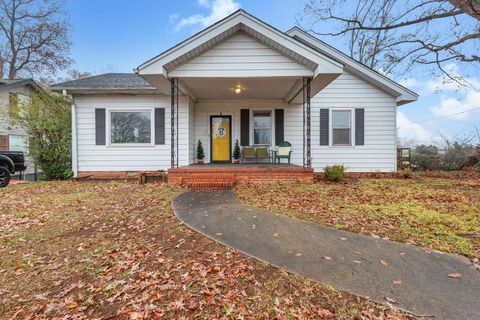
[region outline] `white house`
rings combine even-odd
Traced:
[[[282,141],[289,141],[292,145],[292,164],[320,171],[327,165],[344,164],[351,172],[390,172],[396,170],[396,107],[417,100],[417,94],[361,64],[298,28],[282,32],[240,9],[229,16],[140,65],[130,74],[105,74],[54,85],[53,90],[73,95],[73,169],[76,176],[99,172],[132,172],[158,170],[187,166],[196,162],[196,144],[200,140],[204,146],[206,163],[231,162],[232,148],[237,139],[241,145],[265,145],[272,148]]]

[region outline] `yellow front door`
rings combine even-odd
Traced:
[[[231,162],[231,116],[211,116],[210,122],[211,130],[211,162]]]

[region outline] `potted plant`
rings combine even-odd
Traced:
[[[240,161],[241,154],[240,147],[237,139],[234,146],[233,156],[235,165],[240,163]]]
[[[204,159],[205,155],[204,154],[204,150],[201,142],[199,139],[197,146],[197,156],[198,164],[202,164],[204,163]]]

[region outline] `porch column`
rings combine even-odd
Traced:
[[[303,81],[303,163],[304,167],[311,167],[311,78],[304,78]]]
[[[178,115],[179,115],[178,96],[179,92],[178,87],[178,78],[173,78],[170,80],[171,84],[171,167],[173,168],[179,166],[179,162],[178,155],[179,151],[178,138],[179,138],[178,133]]]

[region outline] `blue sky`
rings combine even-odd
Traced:
[[[281,30],[286,31],[296,24],[296,18],[302,11],[305,0],[276,1],[272,0],[186,0],[178,1],[156,0],[96,0],[67,0],[66,8],[70,14],[72,32],[74,68],[83,71],[88,71],[96,74],[108,72],[129,72],[143,62],[181,41],[239,8],[243,9]],[[456,86],[448,85],[438,92],[438,85],[442,83],[442,78],[430,78],[420,70],[401,79],[395,79],[421,95],[417,102],[400,107],[398,117],[399,134],[404,141],[412,139],[419,143],[438,142],[440,133],[453,137],[473,133],[475,124],[480,130],[480,109],[451,116],[451,114],[462,112],[480,107],[480,93],[472,88],[459,90]],[[452,71],[466,76],[480,89],[480,75],[461,70],[459,66],[451,65]],[[323,40],[341,50],[345,50],[344,38],[336,39],[325,37]],[[325,29],[332,28],[330,24],[325,24]],[[439,117],[434,121],[424,121]],[[448,32],[448,30],[439,30],[439,32]]]

